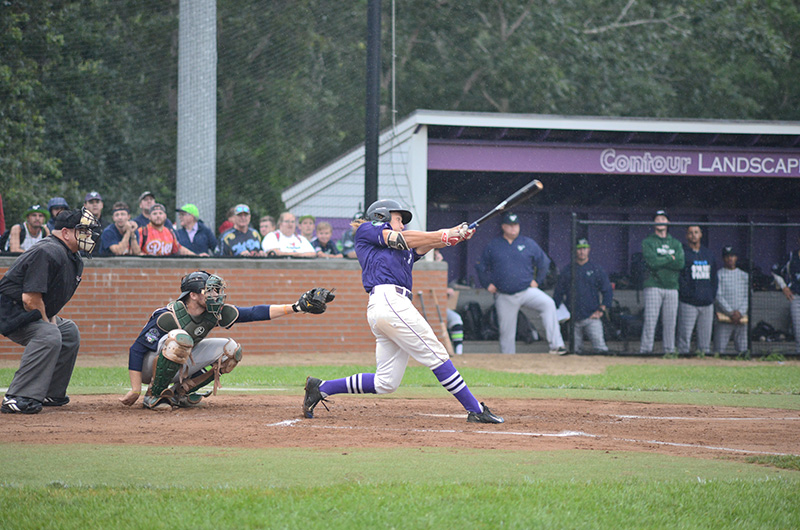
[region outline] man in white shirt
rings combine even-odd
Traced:
[[[295,234],[296,220],[294,215],[289,212],[283,212],[278,219],[278,229],[266,235],[263,240],[262,245],[263,250],[270,257],[291,257],[312,258],[316,257],[316,253],[313,247],[307,239],[301,235]]]

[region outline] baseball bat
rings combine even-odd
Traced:
[[[538,179],[534,179],[511,195],[477,220],[469,224],[469,229],[477,228],[481,223],[498,215],[509,209],[521,204],[540,192],[543,188],[543,184]]]
[[[426,320],[427,321],[428,320],[424,304],[423,296],[423,292],[418,290],[417,295],[419,299],[422,312],[423,316]]]
[[[446,322],[442,318],[437,296],[434,289],[430,289],[436,308],[437,313],[440,325],[441,334],[443,338],[442,341],[449,356],[452,357],[455,353],[453,345],[449,335]]]

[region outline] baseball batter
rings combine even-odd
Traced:
[[[129,407],[138,400],[143,383],[150,384],[142,403],[145,408],[156,410],[193,406],[218,389],[220,375],[231,372],[242,358],[242,347],[231,338],[206,338],[212,329],[218,326],[228,329],[236,323],[270,320],[299,312],[320,314],[325,311],[327,302],[333,301],[334,296],[329,290],[316,288],[304,293],[294,305],[259,305],[248,307],[238,307],[224,303],[227,297],[225,281],[219,276],[203,271],[196,271],[184,277],[181,282],[181,294],[177,301],[155,311],[129,350],[129,371],[131,389],[120,401]],[[197,391],[213,381],[213,391],[201,394]]]
[[[474,235],[465,222],[457,227],[430,232],[403,230],[413,216],[395,200],[379,200],[369,206],[364,219],[354,221],[355,232],[355,250],[362,269],[362,284],[370,295],[367,311],[367,320],[376,339],[376,355],[377,367],[375,373],[361,373],[340,379],[325,381],[312,377],[307,377],[303,407],[305,418],[313,418],[315,406],[328,396],[343,393],[362,393],[381,394],[392,393],[399,387],[410,356],[431,370],[441,384],[456,397],[468,412],[467,421],[481,423],[503,423],[503,419],[493,413],[473,396],[460,374],[453,365],[443,345],[436,337],[431,327],[412,304],[412,265],[432,249],[456,244]]]

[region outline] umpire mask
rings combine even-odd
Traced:
[[[79,249],[84,251],[90,255],[96,247],[101,235],[100,226],[93,214],[84,207],[81,211],[80,221],[74,226],[75,234]]]

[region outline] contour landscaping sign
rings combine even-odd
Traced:
[[[747,151],[739,149],[725,151],[696,148],[654,149],[622,147],[616,148],[573,145],[569,146],[505,145],[474,143],[449,143],[445,141],[430,140],[428,148],[428,169],[435,170],[483,171],[494,172],[576,173],[599,174],[718,176],[765,177],[800,177],[800,150],[768,150]]]

